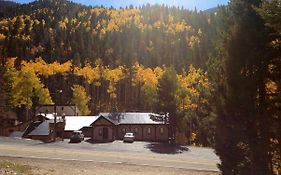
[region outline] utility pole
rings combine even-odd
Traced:
[[[65,121],[66,123],[65,115],[66,117],[65,113],[62,113],[62,119],[64,127],[65,127]],[[62,134],[62,140],[64,140],[64,131]]]
[[[54,143],[56,140],[57,135],[56,137],[57,134],[56,133],[57,131],[56,127],[57,119],[57,93],[62,93],[62,90],[56,90],[55,94],[55,98],[56,100],[54,106],[54,135],[53,133],[54,137]]]
[[[56,140],[56,129],[57,115],[57,107],[55,102],[54,110],[55,114],[54,112],[54,143]]]

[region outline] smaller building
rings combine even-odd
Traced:
[[[42,105],[40,106],[36,106],[35,111],[36,114],[40,113],[51,114],[55,113],[59,115],[61,115],[63,114],[67,116],[78,116],[82,115],[82,114],[78,108],[74,105],[62,105],[64,106],[56,105]]]
[[[52,133],[49,127],[51,122],[52,122],[51,120],[48,120],[44,121],[36,128],[27,135],[32,139],[36,140],[40,140],[47,141],[52,139]]]
[[[63,122],[65,121],[60,118],[59,117],[56,121],[56,125],[54,119],[41,121],[37,121],[32,123],[29,127],[32,125],[38,125],[31,132],[27,134],[29,138],[36,140],[40,140],[46,142],[52,141],[55,137],[58,138],[63,138],[64,128],[65,123]]]

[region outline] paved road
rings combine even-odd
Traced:
[[[69,140],[62,141],[54,143],[43,143],[39,141],[21,139],[19,138],[14,138],[0,137],[0,156],[22,157],[54,159],[73,160],[99,162],[106,162],[120,164],[152,166],[177,168],[204,171],[218,171],[216,164],[220,162],[218,158],[214,153],[212,149],[191,147],[181,147],[171,146],[166,144],[146,142],[135,142],[131,144],[125,143],[121,141],[117,141],[110,143],[93,144],[88,142],[84,142],[77,144],[72,144],[68,143]]]

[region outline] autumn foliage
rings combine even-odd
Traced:
[[[72,89],[75,99],[79,97],[79,93],[84,96],[91,96],[88,94],[94,94],[89,87],[86,91],[82,93],[82,86],[88,87],[93,86],[96,88],[106,87],[106,94],[109,98],[105,101],[107,105],[106,109],[118,106],[118,101],[117,97],[122,95],[120,93],[122,81],[128,80],[132,81],[131,88],[140,89],[140,94],[144,100],[144,104],[145,108],[152,110],[157,100],[157,95],[158,81],[166,70],[166,67],[146,68],[138,63],[135,63],[132,68],[126,68],[126,66],[119,66],[115,68],[110,68],[107,66],[98,65],[92,66],[88,64],[81,68],[73,65],[70,61],[63,63],[54,62],[49,64],[45,62],[42,58],[39,58],[34,61],[22,61],[18,68],[15,67],[16,58],[9,58],[6,64],[7,69],[6,74],[11,83],[11,99],[10,103],[15,107],[26,105],[30,108],[32,104],[31,96],[36,96],[39,100],[39,104],[52,104],[54,100],[51,100],[50,94],[48,88],[42,83],[42,79],[45,82],[55,76],[60,75],[65,77],[69,80],[73,75],[77,79],[83,79],[82,84],[73,87]],[[202,89],[209,89],[210,87],[207,76],[202,70],[196,69],[191,65],[188,71],[177,75],[178,79],[173,80],[179,83],[179,89],[177,94],[175,94],[179,104],[179,111],[192,110],[197,107],[199,103],[203,103],[207,101],[206,99],[202,99],[198,100]],[[89,101],[88,98],[82,106],[87,106]],[[71,100],[77,104],[79,100]],[[90,114],[86,109],[84,114]],[[185,96],[180,93],[184,90]],[[95,100],[99,101],[102,99],[97,99]]]

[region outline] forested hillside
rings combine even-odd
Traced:
[[[138,8],[130,7],[123,9],[109,9],[101,7],[88,7],[62,0],[58,1],[47,0],[38,1],[25,5],[16,6],[11,10],[3,15],[1,19],[0,35],[1,39],[1,55],[3,65],[10,57],[16,57],[15,66],[19,70],[22,60],[35,61],[39,57],[47,63],[56,62],[60,64],[70,61],[71,66],[67,74],[58,74],[54,76],[40,77],[44,84],[52,93],[59,89],[64,89],[60,99],[60,103],[71,103],[71,85],[78,84],[84,86],[91,97],[89,104],[92,104],[91,109],[93,113],[114,108],[124,111],[136,110],[140,111],[147,110],[153,110],[154,97],[157,89],[157,78],[166,67],[173,66],[181,74],[186,74],[191,63],[197,68],[206,69],[210,54],[215,51],[216,30],[214,14],[207,14],[176,8],[170,8],[158,5],[150,6],[149,4]],[[114,106],[108,102],[113,98],[117,100]],[[133,78],[138,76],[143,79],[137,83]],[[77,73],[76,69],[86,70],[81,73]],[[140,76],[137,69],[144,69]]]
[[[62,0],[56,1],[49,0],[45,1],[37,1],[33,3],[16,7],[2,18],[0,30],[3,49],[2,56],[7,57],[17,57],[20,59],[32,60],[40,56],[48,62],[56,61],[63,62],[67,60],[72,60],[75,65],[85,65],[86,62],[93,63],[100,57],[104,65],[108,65],[114,67],[120,65],[132,65],[137,61],[145,66],[153,67],[164,64],[168,66],[173,65],[179,70],[192,63],[201,67],[205,66],[208,59],[208,53],[212,47],[215,31],[210,24],[216,22],[212,18],[212,16],[208,16],[201,12],[197,12],[176,8],[170,8],[158,5],[151,6],[147,5],[137,8],[130,7],[123,9],[108,9],[100,7],[89,7],[76,4]]]

